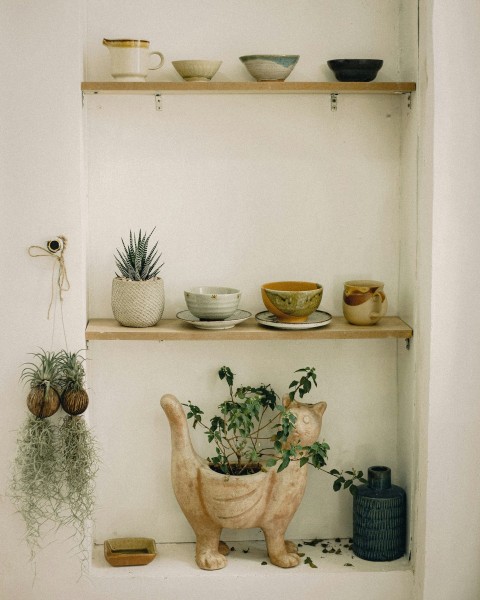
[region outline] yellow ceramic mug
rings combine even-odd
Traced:
[[[383,290],[384,283],[379,281],[367,280],[354,280],[345,282],[344,286],[343,301],[343,312],[346,320],[350,323],[356,325],[372,325],[376,323],[385,315],[388,304],[387,299]]]

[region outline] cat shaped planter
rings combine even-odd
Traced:
[[[210,469],[209,464],[196,453],[191,443],[186,416],[181,403],[172,395],[163,395],[161,405],[166,414],[171,428],[172,446],[171,474],[174,493],[181,508],[196,536],[196,562],[199,567],[206,570],[222,569],[227,563],[228,546],[219,540],[223,527],[234,529],[261,528],[265,536],[269,558],[273,564],[285,568],[297,566],[300,561],[296,545],[284,538],[285,532],[303,497],[307,479],[307,468],[299,466],[299,461],[293,461],[282,471],[277,473],[276,466],[254,474],[239,476],[221,474]],[[305,404],[290,400],[287,393],[282,401],[296,416],[295,429],[291,435],[291,442],[309,446],[316,441],[321,431],[322,417],[327,405],[324,401],[316,404]]]

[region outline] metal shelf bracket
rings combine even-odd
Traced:
[[[330,103],[331,111],[333,112],[337,111],[337,100],[338,94],[336,93],[331,93],[330,96]]]
[[[157,111],[161,111],[162,109],[162,95],[158,93],[156,94],[155,95],[155,107]]]

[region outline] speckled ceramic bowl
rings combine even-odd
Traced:
[[[258,54],[238,57],[243,64],[244,64],[249,73],[258,81],[284,81],[290,74],[300,58],[299,55],[267,55]]]
[[[287,281],[283,282],[275,282],[267,283],[261,286],[262,299],[268,311],[277,316],[280,321],[288,323],[296,323],[305,322],[310,314],[311,314],[319,307],[323,293],[323,286],[317,283],[300,281]]]
[[[226,287],[201,286],[192,288],[184,292],[186,303],[189,310],[194,316],[202,320],[216,321],[225,319],[229,317],[237,310],[241,296],[241,292],[237,289]]]
[[[177,61],[172,61],[172,64],[181,77],[186,81],[210,81],[217,72],[223,61],[201,60],[179,60]]]

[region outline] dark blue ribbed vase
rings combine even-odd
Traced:
[[[384,466],[373,466],[368,469],[368,484],[359,486],[353,501],[353,552],[362,559],[373,561],[389,561],[397,559],[403,556],[405,552],[406,536],[406,494],[402,488],[391,484],[391,469]]]

